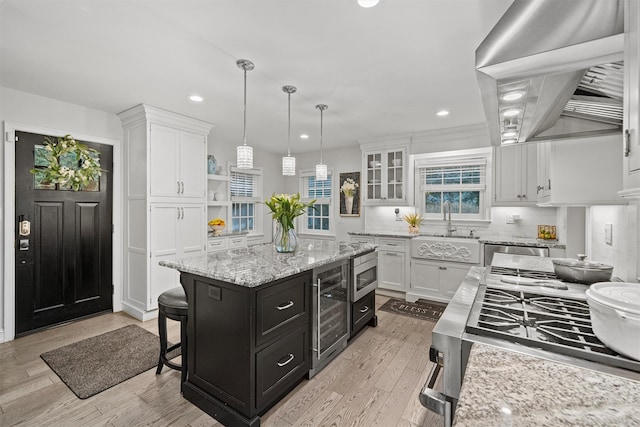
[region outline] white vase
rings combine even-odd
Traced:
[[[353,196],[350,197],[346,197],[345,195],[345,214],[352,214],[353,206]]]

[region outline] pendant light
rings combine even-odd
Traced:
[[[320,130],[320,163],[316,165],[316,181],[322,181],[327,180],[328,176],[327,165],[323,164],[322,158],[323,138],[323,111],[329,107],[323,104],[318,104],[315,108],[319,109],[321,113]]]
[[[291,101],[291,94],[296,92],[297,88],[293,86],[288,85],[282,87],[283,92],[288,94],[288,155],[282,158],[282,172],[283,176],[295,176],[296,172],[296,161],[295,157],[291,156]]]
[[[246,91],[247,71],[250,71],[254,69],[254,65],[250,60],[241,59],[236,62],[237,66],[244,71],[244,111],[243,134],[243,145],[237,146],[237,159],[236,164],[239,169],[249,169],[253,168],[253,148],[247,145],[246,132]]]

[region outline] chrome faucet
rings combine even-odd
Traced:
[[[451,205],[450,201],[445,201],[443,207],[444,220],[447,221],[447,236],[452,236],[453,232],[454,232],[458,229],[457,228],[451,224]],[[447,217],[447,210],[448,212],[448,220]]]

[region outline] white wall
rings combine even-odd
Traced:
[[[119,118],[115,115],[60,101],[6,88],[0,86],[0,121],[29,126],[54,130],[64,133],[97,137],[121,141],[122,137],[122,130]],[[3,147],[0,151],[0,162],[3,172],[0,177],[0,200],[2,200],[2,207],[0,211],[3,226],[7,221],[13,222],[11,218],[4,218],[8,207],[15,203],[12,199],[5,207],[5,170],[4,165],[6,148],[9,142],[5,141],[3,125]],[[4,275],[4,251],[0,259],[0,274],[3,279],[0,288],[0,343],[3,339],[5,326],[4,321],[5,288]],[[114,283],[117,287],[122,284],[121,277],[113,276]],[[120,260],[114,260],[114,268],[119,268]]]
[[[640,229],[638,225],[640,218],[639,206],[637,202],[625,206],[593,206],[588,209],[588,259],[614,266],[614,275],[626,281],[635,282],[640,273],[637,269],[638,257],[640,253]],[[605,243],[605,224],[612,224],[613,231],[612,236],[612,244]]]
[[[333,211],[336,219],[335,238],[339,241],[350,241],[348,231],[359,231],[364,229],[364,221],[362,211],[360,217],[341,217],[339,214],[339,174],[347,172],[357,172],[361,171],[361,152],[359,147],[356,145],[348,148],[323,151],[323,161],[333,173],[334,178],[332,182],[332,193],[334,197]],[[299,184],[299,175],[300,170],[311,170],[315,171],[315,166],[320,160],[319,151],[314,153],[292,154],[296,156],[297,174],[295,177],[286,177],[284,191],[290,194],[296,193],[300,191]],[[281,163],[277,165],[280,167]]]

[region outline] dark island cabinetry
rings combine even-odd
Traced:
[[[309,332],[311,271],[302,273],[256,287],[246,287],[183,272],[180,278],[189,302],[188,341],[187,353],[188,365],[188,379],[184,386],[184,397],[227,426],[242,425],[260,425],[259,416],[296,385],[309,372]]]

